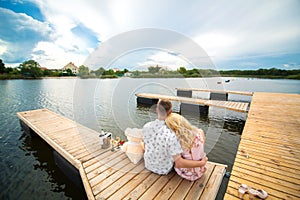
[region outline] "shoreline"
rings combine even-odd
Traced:
[[[74,76],[69,76],[61,77],[57,77],[53,76],[55,77],[42,77],[39,79],[80,79],[80,77]]]
[[[180,76],[182,77],[172,76],[147,76],[125,77],[116,77],[112,78],[104,77],[106,78],[96,77],[86,77],[82,78],[78,76],[65,76],[59,77],[54,76],[52,77],[48,77],[30,78],[18,78],[20,77],[14,78],[7,78],[1,79],[1,77],[0,76],[0,81],[3,80],[33,80],[52,79],[112,79],[127,78],[131,78],[135,79],[137,78],[141,79],[146,78],[151,78],[155,79],[159,78],[163,78],[167,79],[172,78],[237,78],[256,79],[260,79],[279,80],[300,80],[300,79],[296,78],[292,78],[276,77],[263,77],[245,76],[219,76],[195,77],[188,77]]]

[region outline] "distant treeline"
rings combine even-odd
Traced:
[[[128,69],[120,70],[105,69],[101,67],[96,70],[90,70],[88,66],[81,65],[78,70],[78,74],[73,74],[71,70],[69,69],[63,71],[61,70],[56,70],[42,69],[39,64],[33,60],[29,60],[24,62],[15,68],[6,68],[4,64],[0,58],[0,79],[11,79],[34,78],[50,77],[73,76],[77,76],[81,78],[117,78],[125,76],[135,78],[179,78],[186,77],[184,78],[195,77],[218,77],[222,76],[233,77],[245,77],[268,78],[296,79],[300,80],[300,69],[296,70],[286,70],[273,68],[269,69],[247,70],[235,70],[219,71],[211,69],[187,69],[184,67],[180,67],[176,70],[169,70],[168,68],[164,68],[157,65],[148,67],[148,71],[129,71]]]
[[[271,68],[272,69],[268,69],[248,70],[234,70],[224,71],[220,71],[220,74],[223,76],[242,77],[247,77],[266,78],[279,78],[292,79],[296,79],[300,80],[300,69],[296,70],[285,70],[281,69]]]
[[[242,77],[271,78],[276,79],[274,78],[285,79],[296,79],[300,80],[300,69],[296,70],[286,70],[273,68],[269,69],[247,70],[221,70],[221,71],[210,69],[196,69],[196,68],[189,70],[184,67],[180,67],[175,71],[169,71],[169,72],[165,70],[164,71],[158,70],[157,69],[155,73],[140,73],[140,76],[147,77],[155,76],[162,77],[169,77],[173,76],[178,77],[182,76],[185,77],[217,77],[221,76],[234,77]],[[158,69],[158,66],[155,67]],[[148,71],[151,72],[151,70]]]

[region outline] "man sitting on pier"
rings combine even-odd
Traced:
[[[145,162],[145,167],[149,170],[155,173],[160,174],[168,174],[172,169],[174,163],[176,168],[191,168],[200,167],[204,166],[207,162],[208,158],[205,156],[201,161],[189,160],[185,159],[181,157],[182,149],[180,143],[177,138],[174,132],[167,127],[165,123],[166,118],[172,111],[172,103],[168,100],[159,100],[156,110],[158,117],[155,121],[149,122],[144,125],[142,133],[144,138],[145,148],[144,158]]]

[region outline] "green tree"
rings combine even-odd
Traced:
[[[133,76],[140,76],[141,72],[137,70],[136,69],[133,73]]]
[[[89,68],[83,65],[82,65],[80,66],[79,67],[79,76],[85,76],[89,75]]]
[[[2,61],[2,59],[0,59],[0,74],[6,73],[5,72],[5,65]]]
[[[62,76],[63,75],[61,71],[59,70],[54,70],[56,71],[52,70],[46,69],[44,70],[43,71],[43,75],[46,76],[50,76],[55,77]]]
[[[181,68],[177,69],[177,72],[181,74],[186,74],[187,72],[186,68],[184,67],[179,67]]]
[[[187,75],[194,77],[196,77],[200,75],[200,73],[198,69],[195,68],[191,70],[187,70]]]
[[[99,76],[98,77],[102,75],[103,75],[103,74],[105,71],[106,70],[102,67],[101,67],[97,70],[93,72],[97,75],[95,76]]]
[[[43,71],[43,75],[46,76],[50,76],[51,75],[51,71],[47,69]]]
[[[111,69],[110,69],[106,71],[102,74],[105,75],[115,75],[115,72]]]
[[[157,64],[156,67],[152,66],[148,67],[148,71],[153,74],[158,73],[161,68],[161,66],[160,68]]]
[[[38,78],[42,76],[43,74],[42,70],[40,68],[40,64],[33,60],[29,60],[27,61],[26,61],[21,64],[20,63],[21,73],[24,76],[22,77],[29,78]]]
[[[9,74],[13,73],[14,69],[15,68],[8,67],[6,69],[5,67],[5,72],[3,72]]]

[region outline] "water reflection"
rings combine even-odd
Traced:
[[[219,89],[215,78],[199,79],[132,79],[109,80],[54,79],[34,80],[14,80],[0,81],[0,143],[1,147],[0,156],[0,199],[67,199],[74,198],[81,199],[81,195],[75,185],[71,184],[61,171],[55,166],[51,149],[47,144],[38,138],[33,138],[22,134],[16,112],[37,109],[45,107],[68,118],[75,120],[79,123],[99,131],[99,127],[93,127],[95,123],[91,123],[90,118],[95,116],[96,124],[108,131],[112,132],[115,136],[119,135],[125,140],[123,126],[141,127],[147,122],[156,119],[156,114],[154,110],[136,104],[135,92],[161,92],[167,94],[176,94],[176,87],[193,87],[204,88],[209,85],[211,89]],[[247,115],[242,113],[210,107],[208,115],[184,115],[192,124],[203,129],[207,135],[207,142],[206,147],[209,151],[209,160],[226,164],[231,168],[240,139],[240,137]],[[226,90],[295,93],[300,93],[300,80],[268,80],[236,78],[226,85]],[[229,99],[235,101],[248,101],[250,97],[238,95],[229,95]],[[78,92],[78,99],[75,94],[76,86],[87,93],[91,99],[82,98],[82,93]],[[174,102],[173,109],[177,114],[180,110],[179,103]],[[208,98],[208,94],[195,92],[195,96],[199,95]],[[155,83],[156,87],[152,87],[150,83]],[[226,184],[221,186],[226,189]],[[90,88],[95,88],[93,92]],[[76,98],[75,103],[72,101]]]
[[[22,136],[18,139],[21,141],[21,146],[18,147],[24,152],[25,156],[33,156],[35,160],[32,165],[34,171],[42,172],[46,172],[48,176],[47,177],[47,181],[49,181],[51,186],[50,191],[57,193],[63,193],[64,196],[69,197],[73,199],[79,199],[77,200],[87,199],[85,193],[84,188],[79,188],[63,174],[63,172],[56,166],[53,155],[53,151],[51,147],[43,140],[38,136],[34,134],[29,135],[23,132]],[[32,199],[32,194],[26,198],[22,199]]]

